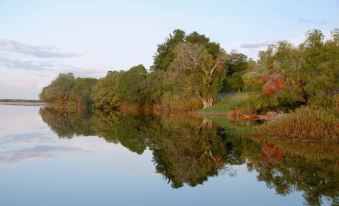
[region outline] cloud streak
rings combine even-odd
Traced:
[[[269,46],[267,45],[271,44],[271,42],[260,42],[256,43],[251,43],[241,44],[240,47],[246,49],[254,49]]]
[[[61,73],[59,72],[66,73],[71,72],[77,75],[82,76],[93,76],[93,77],[102,75],[102,71],[95,68],[80,67],[62,63],[54,61],[42,61],[34,60],[36,61],[31,60],[27,60],[15,58],[1,57],[0,55],[0,66],[3,66],[10,69],[20,69],[32,71],[47,71],[56,72]]]
[[[313,20],[304,18],[300,18],[299,17],[298,22],[302,24],[306,24],[315,23]]]
[[[21,42],[12,40],[6,40],[2,39],[1,41],[0,39],[0,51],[12,52],[17,53],[34,56],[34,57],[43,58],[60,58],[77,57],[81,56],[80,54],[70,53],[58,51],[56,48],[52,47],[46,47],[36,46],[25,44]]]
[[[310,25],[321,26],[325,25],[329,23],[328,21],[317,21],[310,19],[303,18],[299,18],[298,21],[300,24]]]
[[[10,58],[0,57],[0,65],[2,65],[8,68],[18,69],[31,70],[35,71],[50,70],[52,69],[54,65],[52,63],[46,62],[36,62],[29,60],[14,59]]]

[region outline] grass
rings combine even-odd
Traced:
[[[221,101],[211,107],[199,110],[199,113],[204,114],[225,114],[230,111],[234,109],[247,110],[248,101],[250,96],[250,94],[248,93],[242,93],[238,92],[240,93],[235,93],[226,95]]]
[[[290,138],[304,140],[322,140],[338,142],[339,140],[339,127],[338,118],[331,112],[327,110],[316,110],[305,107],[296,110],[295,112],[287,114],[278,119],[269,122],[259,128],[257,135],[272,137],[282,139],[286,138]]]

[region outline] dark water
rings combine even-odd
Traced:
[[[49,108],[13,106],[0,106],[0,206],[57,206],[144,205],[174,205],[320,205],[338,205],[339,181],[338,145],[323,143],[302,143],[262,140],[238,134],[249,126],[230,123],[220,119],[218,124],[197,117],[169,116],[158,117],[95,113],[74,113],[58,112]]]

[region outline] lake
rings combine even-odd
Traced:
[[[300,143],[263,140],[256,138],[240,136],[238,131],[251,126],[246,123],[217,123],[198,117],[174,116],[151,116],[129,115],[117,113],[108,114],[100,113],[74,113],[60,112],[52,108],[36,106],[18,106],[0,105],[0,206],[70,206],[79,205],[83,206],[134,205],[176,205],[305,205],[338,205],[339,166],[337,145],[322,143]]]

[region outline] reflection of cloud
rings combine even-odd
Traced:
[[[241,48],[252,49],[260,48],[261,47],[265,47],[269,45],[271,43],[269,42],[265,41],[267,42],[252,43],[248,43],[240,45]]]
[[[0,165],[5,164],[11,163],[24,160],[40,159],[53,157],[62,152],[75,152],[79,150],[75,148],[64,147],[60,146],[34,146],[36,147],[28,148],[16,151],[10,151],[0,152]]]
[[[63,139],[57,138],[52,134],[48,132],[33,132],[31,133],[27,133],[11,134],[0,136],[0,165],[2,165],[24,160],[31,160],[44,159],[54,157],[61,155],[73,153],[88,153],[102,151],[110,151],[120,148],[116,147],[112,147],[111,143],[108,144],[104,139],[95,136],[83,137],[77,137],[70,139]]]
[[[52,47],[46,47],[36,46],[24,44],[24,43],[12,40],[0,40],[0,51],[14,52],[33,56],[41,58],[51,58],[55,57],[60,58],[75,57],[79,57],[80,55],[78,54],[61,52]]]
[[[46,133],[34,132],[32,133],[14,134],[2,136],[0,139],[0,145],[5,145],[11,143],[13,143],[17,145],[21,143],[29,143],[35,141],[33,140],[40,141],[46,139]]]

